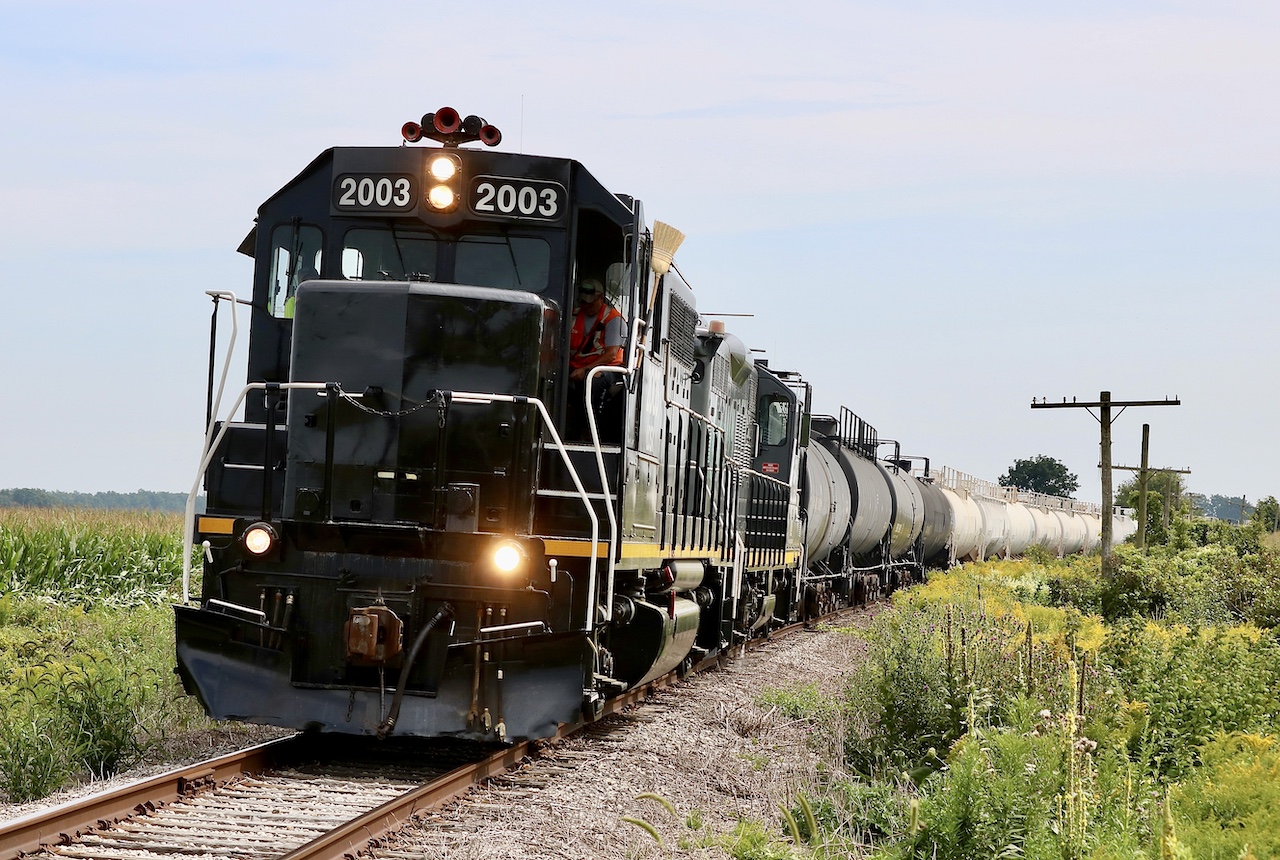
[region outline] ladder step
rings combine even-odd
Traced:
[[[546,489],[538,488],[535,494],[542,497],[581,499],[581,495],[575,490],[564,490]],[[611,502],[615,500],[613,493],[608,495],[589,492],[585,494],[589,499],[596,500],[606,500]]]
[[[595,447],[589,443],[565,442],[564,449],[568,452],[595,452]],[[622,449],[619,445],[600,445],[600,451],[605,455],[621,453]],[[552,443],[548,441],[544,441],[543,446],[544,450],[552,454],[558,454],[559,449]]]

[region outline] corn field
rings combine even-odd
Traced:
[[[128,605],[166,602],[175,596],[182,569],[182,516],[168,513],[74,509],[0,508],[0,594],[18,594],[71,602]]]

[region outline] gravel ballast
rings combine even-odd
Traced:
[[[781,838],[779,804],[793,805],[797,791],[815,797],[821,771],[838,759],[839,750],[821,750],[826,733],[813,733],[806,721],[794,719],[760,701],[765,690],[787,690],[816,683],[823,695],[838,696],[866,647],[860,639],[835,630],[810,630],[775,640],[742,655],[722,669],[693,676],[592,730],[548,748],[513,773],[477,789],[443,809],[422,816],[373,854],[385,860],[426,857],[471,860],[507,858],[571,858],[726,857],[737,821],[760,822]],[[874,609],[843,620],[848,626],[866,626]],[[641,824],[625,821],[630,818],[654,828],[662,845]]]

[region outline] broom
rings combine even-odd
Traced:
[[[676,251],[686,236],[681,231],[663,222],[655,221],[654,225],[651,252],[651,268],[655,274],[645,318],[645,328],[636,357],[636,368],[638,369],[652,324],[657,292],[660,279],[669,271]]]

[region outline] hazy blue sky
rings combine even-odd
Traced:
[[[1099,499],[1097,423],[1082,410],[1031,411],[1031,397],[1183,398],[1182,407],[1127,411],[1115,424],[1117,463],[1137,463],[1142,422],[1152,423],[1152,464],[1190,467],[1189,487],[1204,493],[1280,495],[1280,461],[1276,454],[1280,232],[1280,4],[1269,2],[894,2],[400,3],[0,3],[0,251],[5,259],[0,337],[0,485],[73,490],[187,490],[194,476],[204,410],[210,288],[248,291],[252,263],[235,252],[261,202],[329,145],[397,145],[400,123],[445,104],[484,116],[504,130],[504,149],[578,158],[612,189],[642,198],[648,217],[672,223],[689,235],[676,260],[697,291],[701,311],[757,314],[728,324],[776,367],[801,369],[815,385],[821,412],[847,405],[911,452],[993,480],[1018,456],[1055,455],[1082,478],[1081,498]]]

